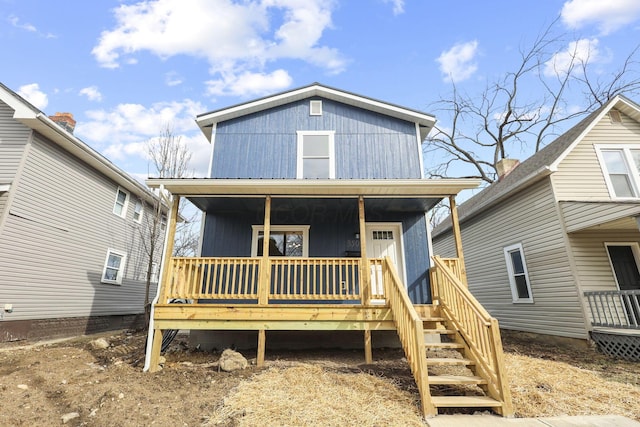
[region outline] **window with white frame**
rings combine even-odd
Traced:
[[[160,227],[163,232],[166,228],[167,224],[167,215],[163,213],[162,213],[160,217]]]
[[[519,243],[504,248],[504,252],[513,300],[514,303],[533,303],[533,298],[523,249],[522,245]]]
[[[274,225],[270,227],[269,240],[269,256],[300,257],[308,257],[308,239],[309,225]],[[252,256],[263,256],[264,234],[264,226],[260,225],[254,225],[252,239]]]
[[[159,267],[158,263],[154,263],[156,262],[152,263],[150,278],[150,282],[155,283],[157,283],[159,278]]]
[[[139,223],[143,220],[142,219],[144,208],[142,201],[139,198],[136,202],[134,209],[133,218],[135,222]]]
[[[297,179],[320,179],[335,178],[334,139],[334,131],[298,131],[297,166]]]
[[[310,115],[314,116],[321,116],[322,114],[322,100],[311,100],[310,103]]]
[[[124,272],[126,257],[126,253],[112,249],[108,249],[102,276],[101,282],[112,284],[121,284]]]
[[[126,215],[126,208],[129,194],[120,188],[117,189],[116,197],[113,209],[113,213],[119,216],[124,218]]]
[[[610,147],[609,146],[597,146],[597,152],[611,198],[622,199],[636,198],[640,197],[640,146],[634,147]]]

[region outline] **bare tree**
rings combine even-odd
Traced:
[[[181,178],[190,174],[189,165],[191,154],[180,136],[176,136],[171,125],[167,124],[162,129],[158,137],[146,142],[146,152],[158,178]],[[144,216],[143,224],[139,228],[144,251],[148,261],[146,270],[145,309],[145,314],[148,322],[150,311],[150,289],[152,281],[157,274],[158,265],[155,261],[163,247],[163,241],[168,221],[167,203],[164,202],[168,196],[158,191],[159,198],[151,206],[147,206],[147,210],[154,214]],[[184,256],[193,255],[197,241],[197,237],[193,228],[193,218],[189,218],[185,213],[186,209],[183,202],[179,214],[182,219],[178,224],[176,231],[176,242],[174,252]]]
[[[597,74],[592,68],[589,56],[592,51],[586,39],[576,42],[567,43],[568,36],[554,34],[555,20],[534,41],[529,48],[520,49],[520,59],[513,69],[497,80],[487,83],[484,90],[476,96],[461,93],[454,83],[451,95],[436,102],[436,111],[443,112],[445,125],[434,129],[425,142],[423,149],[425,156],[433,166],[427,172],[432,177],[452,176],[450,169],[455,168],[455,175],[478,178],[491,184],[496,178],[496,163],[515,151],[532,153],[536,152],[557,135],[565,123],[585,115],[594,110],[616,95],[635,92],[640,88],[640,79],[638,75],[638,48],[634,49],[627,57],[620,69],[608,76]],[[570,108],[569,103],[574,101],[575,95],[580,95],[583,100],[580,108]],[[562,52],[562,61],[558,61],[558,52]]]

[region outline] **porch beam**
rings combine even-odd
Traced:
[[[377,330],[394,331],[396,328],[392,320],[384,321],[373,321],[367,320],[351,321],[337,320],[333,321],[299,320],[279,320],[275,319],[265,320],[208,320],[186,319],[179,319],[177,320],[155,320],[158,327],[165,329],[196,330],[228,330],[265,331],[269,330],[290,331],[346,331],[363,332]]]
[[[461,279],[462,283],[466,286],[468,285],[466,274],[466,266],[465,268],[463,249],[457,209],[455,198],[455,195],[450,195],[449,198],[452,224],[452,228],[456,251],[456,255],[459,260]]]
[[[360,276],[360,281],[361,287],[360,292],[363,305],[369,305],[371,301],[371,283],[369,263],[368,261],[366,249],[366,233],[365,212],[364,197],[359,195],[358,202],[359,223],[360,235],[361,267]]]

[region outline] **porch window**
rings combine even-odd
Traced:
[[[136,202],[134,209],[133,218],[135,222],[140,223],[141,223],[142,219],[143,211],[143,205],[142,201],[138,199]]]
[[[278,225],[270,228],[269,256],[298,257],[308,257],[308,234],[309,226],[305,225],[282,226]],[[253,226],[252,251],[252,256],[263,256],[264,226]]]
[[[113,213],[119,216],[124,218],[126,215],[126,206],[128,199],[129,194],[120,188],[117,189],[116,197],[113,209]]]
[[[335,178],[334,139],[334,131],[298,131],[297,166],[297,179],[322,179]]]
[[[638,198],[640,186],[640,148],[610,148],[598,147],[598,154],[609,192],[612,198]]]
[[[504,248],[504,252],[513,300],[514,303],[533,303],[531,288],[522,245],[519,243]]]
[[[123,276],[126,258],[126,253],[118,251],[112,249],[108,249],[102,276],[101,282],[112,284],[121,284]]]

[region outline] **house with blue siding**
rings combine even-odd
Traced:
[[[513,413],[501,363],[502,349],[494,347],[500,332],[488,317],[481,319],[483,334],[466,321],[487,314],[472,305],[465,287],[462,248],[458,245],[457,257],[444,260],[433,255],[426,214],[445,197],[455,206],[455,195],[462,190],[477,187],[478,179],[425,179],[423,175],[422,143],[436,120],[429,114],[315,83],[311,85],[199,115],[195,121],[212,144],[209,177],[194,179],[149,179],[146,184],[172,193],[173,203],[169,235],[174,231],[179,200],[186,196],[203,214],[200,254],[196,257],[170,257],[171,238],[167,245],[158,294],[154,302],[145,369],[157,370],[163,337],[170,330],[190,330],[192,339],[203,347],[257,347],[257,365],[264,364],[265,348],[273,349],[278,341],[294,348],[326,336],[335,347],[340,337],[364,349],[366,362],[372,363],[372,348],[384,344],[384,332],[391,333],[404,349],[421,394],[423,413],[431,416],[444,406],[488,407],[507,415]],[[458,349],[469,357],[440,363],[486,363],[466,380],[488,389],[482,396],[430,396],[429,384],[449,384],[460,379],[430,377],[427,382],[426,347]],[[467,306],[452,306],[456,293],[464,293]],[[425,345],[425,331],[432,339]],[[473,342],[481,336],[487,342]]]

